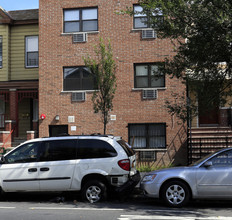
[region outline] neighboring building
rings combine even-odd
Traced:
[[[165,58],[171,58],[175,55],[173,43],[168,39],[160,39],[156,37],[156,33],[141,21],[149,18],[140,14],[131,17],[127,15],[119,15],[115,13],[130,7],[139,12],[141,8],[137,5],[138,1],[132,0],[87,0],[83,1],[73,0],[40,0],[39,19],[39,34],[40,38],[39,49],[39,114],[42,118],[39,124],[39,136],[54,136],[64,132],[73,135],[80,134],[103,133],[103,125],[100,114],[94,113],[93,106],[91,99],[94,89],[91,76],[88,69],[84,67],[83,57],[89,55],[95,58],[94,45],[98,45],[100,36],[106,41],[110,38],[117,67],[117,88],[114,100],[114,108],[111,114],[111,120],[107,127],[107,133],[124,137],[139,153],[139,159],[143,161],[155,161],[158,166],[171,163],[180,164],[186,163],[186,139],[187,133],[180,121],[169,114],[164,106],[166,100],[174,99],[172,93],[181,93],[185,91],[185,87],[179,80],[170,78],[159,71],[159,67],[164,62]]]
[[[6,129],[6,123],[13,123],[9,128],[14,130],[14,136],[25,137],[26,139],[26,131],[37,130],[38,118],[38,60],[38,36],[39,32],[38,21],[38,10],[30,10],[10,11],[6,12],[4,9],[0,8],[0,126],[1,130]]]

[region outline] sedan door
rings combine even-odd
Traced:
[[[208,161],[207,160],[208,166],[203,165],[198,169],[196,177],[197,189],[199,197],[208,197],[208,198],[212,197],[219,198],[232,197],[232,151],[228,150],[221,153],[215,156]]]
[[[76,162],[75,157],[76,159],[76,140],[73,139],[63,140],[44,141],[41,149],[40,158],[39,169],[40,191],[65,191],[70,189],[73,178],[73,174],[75,169]]]
[[[38,142],[31,142],[33,143],[28,143],[21,146],[16,149],[5,156],[5,163],[0,165],[0,172],[1,186],[4,192],[24,191],[39,191],[38,168],[38,164],[37,160],[38,154],[38,150],[40,143]]]

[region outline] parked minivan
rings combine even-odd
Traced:
[[[63,137],[41,138],[36,139],[25,142],[6,154],[1,158],[0,171],[0,187],[3,192],[36,192],[41,191],[45,192],[64,191],[81,191],[82,197],[86,200],[92,203],[97,202],[105,198],[109,191],[114,192],[114,191],[121,192],[133,188],[140,181],[140,177],[139,173],[136,169],[136,159],[134,151],[131,148],[123,139],[112,136],[91,135],[89,136],[69,136]]]

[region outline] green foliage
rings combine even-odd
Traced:
[[[147,14],[151,17],[159,8],[162,12],[164,17],[163,22],[158,22],[157,17],[153,17],[151,25],[157,32],[160,38],[168,38],[172,39],[173,47],[176,51],[176,55],[172,58],[166,60],[164,72],[172,77],[177,77],[187,84],[189,90],[195,94],[198,99],[198,103],[189,96],[189,101],[186,106],[186,101],[181,98],[178,100],[179,108],[176,104],[176,100],[172,103],[167,103],[170,112],[176,114],[181,118],[186,120],[187,112],[191,111],[192,117],[197,113],[196,109],[196,105],[203,106],[206,112],[211,109],[224,104],[227,97],[232,95],[232,34],[232,0],[142,0],[138,1],[143,8],[145,14]],[[180,111],[181,106],[185,106],[186,112]]]
[[[91,71],[94,77],[96,90],[94,92],[92,98],[93,106],[95,113],[101,112],[102,117],[102,121],[104,125],[104,135],[106,132],[106,126],[109,121],[109,113],[113,108],[113,100],[116,89],[116,66],[115,62],[113,58],[113,54],[110,42],[110,40],[108,41],[108,45],[105,45],[102,38],[100,38],[99,46],[95,46],[95,52],[98,59],[93,59],[88,55],[84,60],[85,64]]]

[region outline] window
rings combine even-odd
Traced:
[[[117,156],[117,153],[113,147],[108,143],[104,141],[95,139],[79,139],[78,144],[79,142],[77,155],[78,159],[83,159],[100,158],[104,158],[113,157]]]
[[[151,23],[155,24],[153,23],[156,21],[157,22],[161,22],[163,21],[163,17],[162,13],[159,9],[153,10],[155,11],[151,13],[151,16],[147,15],[149,14],[144,12],[142,7],[138,5],[134,5],[134,28],[137,29],[148,28],[152,28]],[[153,19],[155,18],[156,20],[154,21]],[[153,27],[154,29],[154,26]]]
[[[40,143],[41,142],[33,142],[35,143],[30,143],[23,145],[19,148],[16,149],[16,150],[9,154],[5,157],[6,163],[21,163],[32,162],[36,162],[38,157],[37,157],[38,155],[37,154]]]
[[[38,67],[38,36],[29,36],[27,37],[26,38],[26,67]]]
[[[160,68],[162,64],[135,64],[135,68],[134,66],[135,72],[135,88],[150,88],[165,87],[165,74],[161,72]]]
[[[226,166],[231,167],[232,163],[232,151],[228,151],[221,153],[211,159],[213,166]]]
[[[40,161],[52,161],[69,160],[76,159],[76,140],[59,140],[55,141],[49,141],[43,142],[42,149],[40,155]]]
[[[86,67],[65,67],[63,71],[64,72],[63,85],[63,89],[64,91],[83,90],[94,90],[95,87],[94,78],[92,74],[88,68]]]
[[[132,145],[134,149],[149,149],[162,148],[166,148],[166,124],[164,123],[160,124],[158,123],[154,123],[152,124],[129,124],[129,141],[130,145]]]
[[[96,8],[86,8],[84,9],[72,9],[64,10],[64,31],[65,33],[76,32],[80,32],[97,31],[98,29],[98,9]]]
[[[0,68],[2,68],[2,37],[0,35]]]

